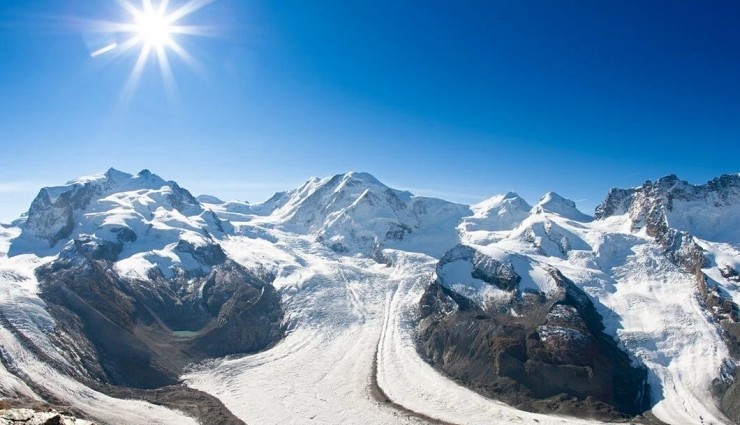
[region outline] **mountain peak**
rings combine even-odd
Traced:
[[[677,175],[673,174],[669,174],[671,175],[664,176],[658,179],[657,182],[660,183],[668,184],[677,182],[680,180]]]
[[[587,221],[591,218],[577,209],[575,202],[560,195],[554,192],[547,192],[533,208],[533,212],[537,214],[547,213],[553,213],[563,217],[578,221]]]
[[[541,197],[537,205],[542,205],[556,202],[558,203],[566,202],[570,201],[555,192],[551,191]]]
[[[165,180],[147,170],[140,171],[136,176],[110,167],[105,173],[81,177],[70,181],[66,185],[42,188],[30,206],[25,223],[25,229],[37,238],[47,240],[51,246],[70,236],[78,223],[84,220],[77,216],[92,206],[97,214],[104,214],[107,210],[114,211],[120,207],[136,209],[139,203],[151,213],[158,205],[184,212],[198,214],[203,211],[199,202],[187,191],[174,182]],[[105,199],[116,193],[116,201]]]
[[[481,202],[470,207],[473,212],[473,216],[465,218],[463,225],[467,231],[481,230],[490,232],[493,231],[510,230],[514,228],[526,218],[532,208],[529,204],[516,193],[510,191],[502,195],[493,196]]]
[[[595,217],[599,219],[627,214],[633,230],[638,230],[648,225],[685,231],[703,239],[722,242],[737,240],[740,224],[740,174],[725,174],[704,184],[696,185],[680,179],[674,175],[665,176],[653,182],[649,181],[638,187],[626,189],[614,188],[610,190],[605,200],[596,208]]]
[[[683,180],[672,174],[658,179],[654,182],[648,180],[640,186],[628,189],[614,188],[610,189],[606,199],[596,208],[596,218],[603,218],[614,215],[624,214],[628,210],[638,194],[640,198],[646,200],[650,199],[656,203],[664,204],[669,210],[673,209],[673,200],[686,201],[695,201],[712,198],[716,206],[726,206],[740,203],[740,174],[724,174],[711,180],[704,184],[695,185]]]
[[[62,186],[44,188],[52,195],[60,191],[64,191],[68,186],[103,185],[105,190],[110,190],[114,188],[127,189],[129,190],[139,188],[154,188],[169,183],[160,177],[145,169],[134,175],[111,167],[103,173],[95,174],[87,176],[82,176],[72,180],[68,181],[66,185]]]
[[[346,180],[352,179],[376,185],[384,185],[378,179],[371,174],[367,172],[349,171],[351,172],[344,173],[343,175]]]
[[[310,179],[297,189],[277,194],[263,204],[254,205],[250,211],[293,232],[312,235],[326,245],[339,252],[372,252],[380,246],[404,246],[409,249],[414,239],[424,239],[423,244],[413,246],[416,252],[443,252],[448,246],[439,247],[458,237],[454,225],[441,232],[433,226],[440,222],[458,223],[465,216],[470,214],[470,207],[432,198],[416,197],[409,192],[389,188],[368,172],[347,172],[320,179]]]
[[[110,176],[121,175],[131,177],[131,174],[124,172],[112,167],[111,167],[104,173],[106,176]]]
[[[532,208],[529,204],[515,192],[509,191],[502,195],[496,195],[491,197],[471,206],[471,209],[475,212],[477,216],[486,216],[490,215],[492,210],[497,210],[505,207],[507,209],[515,208],[527,212]]]
[[[328,178],[316,180],[310,180],[303,186],[309,188],[328,187],[332,187],[334,192],[349,191],[354,192],[356,188],[371,188],[382,191],[389,189],[388,187],[368,172],[356,172],[352,171],[332,176]]]

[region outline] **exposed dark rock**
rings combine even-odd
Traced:
[[[730,266],[728,265],[724,265],[726,266],[719,267],[720,272],[723,277],[731,281],[736,283],[740,283],[740,274],[734,269]]]
[[[730,420],[737,424],[740,424],[740,378],[736,369],[732,382],[724,390],[720,392],[720,406],[723,412]]]
[[[115,234],[118,241],[122,243],[130,242],[134,242],[137,240],[137,236],[135,232],[131,229],[127,227],[117,227],[112,229],[111,228],[111,232]]]
[[[187,190],[181,187],[176,183],[172,181],[167,182],[173,192],[166,198],[172,206],[179,211],[183,212],[191,208],[201,208],[199,201]]]
[[[226,255],[218,244],[195,245],[184,240],[180,240],[175,248],[176,251],[183,253],[188,253],[201,263],[210,266],[220,265],[226,261]]]
[[[459,382],[487,396],[498,399],[523,410],[600,418],[611,420],[628,418],[648,410],[650,403],[645,369],[633,366],[630,359],[604,331],[601,317],[586,294],[556,270],[549,270],[559,288],[555,294],[518,293],[516,273],[492,259],[485,262],[482,254],[459,248],[447,258],[467,254],[471,261],[479,255],[478,264],[487,263],[488,274],[478,273],[498,286],[511,288],[513,296],[507,309],[485,310],[470,300],[435,281],[425,291],[419,305],[418,348],[422,356],[434,366]]]
[[[197,419],[200,424],[244,425],[244,422],[232,414],[219,399],[208,394],[182,385],[173,385],[155,389],[141,389],[107,386],[103,386],[97,389],[113,397],[129,399],[140,399],[148,402],[184,412],[187,415]]]
[[[129,227],[117,227],[110,230],[117,236],[115,241],[99,239],[93,237],[89,235],[82,235],[78,238],[73,240],[74,244],[74,248],[71,253],[63,251],[62,255],[77,255],[77,253],[88,256],[96,260],[116,261],[119,255],[123,249],[124,243],[133,242],[137,240],[137,235]]]
[[[693,185],[679,179],[674,175],[663,177],[654,182],[648,180],[641,187],[626,189],[613,188],[609,191],[606,200],[596,208],[595,218],[599,219],[628,212],[633,220],[639,223],[641,218],[651,216],[651,211],[659,207],[664,207],[669,211],[673,210],[674,200],[690,201],[695,200],[705,200],[711,197],[714,201],[714,206],[720,207],[737,203],[740,198],[740,174],[726,174],[712,180],[703,185]]]
[[[462,260],[470,262],[473,267],[472,277],[476,278],[501,289],[509,291],[517,288],[521,278],[515,271],[510,263],[498,261],[482,254],[478,251],[471,247],[463,245],[459,245],[449,251],[441,258],[436,267],[438,276],[441,269],[446,265],[453,262]]]
[[[394,240],[398,241],[403,240],[405,235],[413,233],[411,227],[401,223],[393,223],[390,227],[385,236],[385,240]]]
[[[116,261],[123,248],[123,243],[119,241],[115,242],[104,240],[95,239],[86,235],[82,235],[81,237],[74,240],[74,255],[80,253],[96,260]],[[63,256],[68,255],[67,251],[62,253]]]
[[[49,241],[49,245],[53,247],[59,240],[69,237],[74,227],[73,208],[68,204],[58,200],[53,202],[47,189],[42,189],[32,203],[27,215],[26,226],[31,229],[35,236]]]
[[[217,232],[222,233],[228,233],[234,231],[233,225],[227,221],[222,220],[211,210],[207,210],[204,215],[204,218],[208,224],[214,228]]]
[[[45,421],[43,425],[62,425],[62,416],[58,414],[54,416],[53,416]]]
[[[42,290],[41,295],[59,325],[53,335],[78,363],[80,378],[88,378],[103,383],[141,388],[154,388],[176,383],[184,365],[211,357],[258,351],[275,342],[282,334],[282,313],[279,296],[270,283],[271,276],[259,276],[224,258],[215,261],[211,272],[204,277],[178,276],[168,279],[156,272],[149,281],[128,281],[118,278],[107,260],[98,260],[82,253],[71,259],[63,258],[37,271]],[[217,258],[224,253],[219,249],[212,252],[192,251],[201,257]],[[80,342],[72,345],[61,343],[70,339]]]

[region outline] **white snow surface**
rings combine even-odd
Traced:
[[[549,270],[555,267],[589,294],[604,319],[606,330],[636,362],[646,365],[655,403],[653,414],[669,424],[729,424],[712,400],[709,387],[724,365],[733,363],[716,325],[699,302],[695,278],[668,261],[662,249],[643,232],[633,232],[627,212],[596,221],[576,209],[573,202],[549,192],[533,207],[511,192],[470,207],[388,188],[367,173],[350,173],[310,181],[294,191],[279,193],[265,203],[224,202],[204,195],[195,207],[180,211],[168,204],[172,186],[161,179],[143,185],[132,175],[113,171],[71,182],[71,186],[92,182],[114,181],[117,186],[105,190],[84,210],[76,211],[73,238],[84,234],[102,239],[111,238],[111,229],[125,225],[137,234],[137,240],[126,244],[115,268],[125,277],[145,278],[149,268],[200,267],[189,255],[173,250],[180,239],[195,244],[218,243],[231,258],[248,268],[264,268],[276,272],[275,286],[282,294],[289,333],[271,349],[252,355],[214,360],[193,366],[183,377],[187,385],[214,395],[245,422],[262,424],[305,423],[424,423],[423,419],[405,414],[373,399],[373,370],[382,391],[396,403],[423,416],[454,424],[515,423],[570,424],[590,421],[528,413],[484,397],[449,380],[422,360],[414,348],[414,313],[423,290],[434,279],[437,262],[446,251],[463,242],[494,260],[509,262],[522,278],[520,288],[548,292],[554,285]],[[64,243],[51,248],[21,233],[23,219],[0,229],[0,310],[13,325],[51,356],[62,356],[44,335],[56,325],[38,294],[34,269],[58,256]],[[113,399],[89,389],[36,359],[7,328],[0,326],[0,347],[18,369],[34,383],[51,383],[55,396],[104,423],[142,423],[185,424],[194,422],[180,413],[139,401]],[[736,301],[740,300],[739,285],[719,274],[719,265],[740,269],[740,237],[711,234],[714,227],[676,218],[682,205],[676,203],[669,221],[695,231],[709,259],[705,273]],[[472,266],[463,261],[450,264],[442,277],[452,288],[478,301],[502,295],[471,276]],[[34,397],[33,390],[9,370],[0,367],[0,391]],[[45,188],[53,200],[70,188]],[[226,231],[219,232],[212,211],[219,217]],[[685,217],[702,216],[698,208]]]
[[[674,200],[672,209],[666,213],[670,227],[686,231],[697,237],[715,242],[736,243],[740,242],[740,203],[712,208],[712,199],[688,200]]]
[[[588,221],[592,218],[578,210],[574,201],[565,198],[553,192],[547,192],[533,208],[533,212],[540,214],[546,212],[553,213],[565,218],[578,221]]]
[[[527,202],[514,192],[508,192],[503,195],[494,196],[470,207],[474,215],[463,218],[458,228],[467,241],[474,243],[483,243],[501,239],[528,217],[532,208]]]
[[[473,215],[464,219],[463,222],[467,231],[472,231],[480,228],[488,231],[507,230],[511,230],[523,221],[529,214],[532,207],[523,199],[517,194],[513,192],[508,192],[505,194],[492,197],[472,206]]]

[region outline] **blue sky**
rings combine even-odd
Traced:
[[[387,184],[414,192],[469,203],[513,189],[532,202],[549,189],[577,201],[589,213],[610,187],[635,185],[671,173],[698,184],[722,173],[740,172],[740,5],[736,1],[688,2],[662,1],[381,1],[217,0],[183,19],[184,23],[218,28],[208,37],[178,35],[174,38],[201,64],[196,69],[170,54],[177,94],[169,97],[153,59],[147,63],[138,88],[127,103],[121,93],[138,55],[136,48],[114,59],[106,54],[91,58],[91,52],[104,40],[85,23],[92,20],[130,21],[118,3],[108,0],[62,0],[39,2],[4,0],[0,5],[0,220],[7,221],[25,211],[39,188],[113,167],[134,173],[145,167],[198,193],[210,193],[223,198],[262,201],[275,191],[293,188],[311,176],[324,176],[351,170],[368,171]]]

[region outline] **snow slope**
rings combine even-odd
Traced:
[[[472,206],[473,215],[464,218],[458,227],[468,241],[482,243],[504,237],[508,231],[512,230],[528,217],[532,208],[527,202],[514,192],[509,192],[505,194],[492,197]]]

